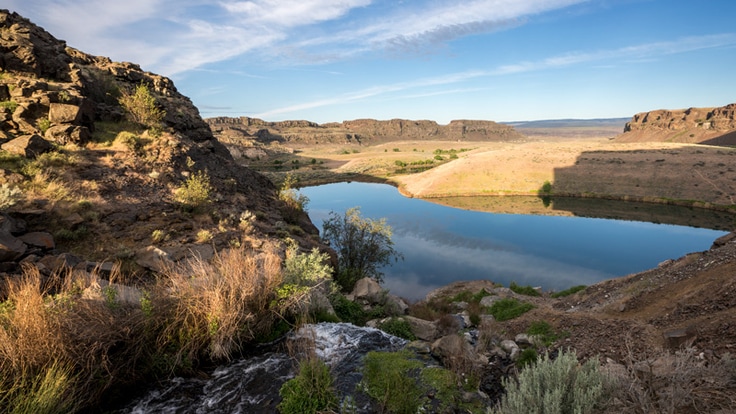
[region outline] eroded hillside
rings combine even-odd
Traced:
[[[194,251],[208,258],[216,251],[244,242],[241,222],[246,219],[252,222],[249,244],[259,245],[266,239],[290,234],[308,246],[313,243],[309,234],[317,231],[303,212],[292,212],[278,197],[277,191],[271,182],[256,172],[235,164],[229,152],[213,135],[190,100],[179,93],[171,79],[142,70],[137,64],[116,62],[76,50],[16,13],[0,11],[0,138],[2,152],[0,178],[6,195],[14,193],[7,210],[20,227],[5,235],[5,246],[17,246],[4,257],[17,262],[34,252],[35,260],[49,253],[69,252],[81,255],[87,260],[106,261],[122,260],[132,265],[150,266],[150,250],[178,259]],[[161,116],[153,121],[132,117],[131,109],[120,103],[123,97],[135,97],[139,91],[150,100],[148,110]],[[15,237],[28,232],[42,232],[52,237],[44,246],[19,243]],[[201,184],[195,206],[182,198],[182,190],[192,184]],[[18,270],[17,266],[6,266],[7,270]]]

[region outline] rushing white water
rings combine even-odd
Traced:
[[[121,412],[140,414],[149,413],[183,414],[228,413],[274,413],[280,400],[278,393],[283,383],[294,376],[296,362],[288,353],[271,351],[259,356],[237,360],[217,368],[206,378],[174,378],[158,389],[154,390]],[[354,395],[356,388],[362,377],[361,370],[363,358],[368,351],[391,351],[399,349],[405,345],[406,341],[372,328],[363,328],[344,323],[322,323],[314,325],[306,325],[292,335],[292,339],[300,339],[314,347],[315,354],[331,368],[335,381],[335,388],[341,398],[350,395],[355,404],[356,412],[371,412],[370,401],[364,396]]]

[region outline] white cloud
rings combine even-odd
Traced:
[[[7,7],[22,14],[73,46],[87,52],[139,63],[145,68],[168,76],[248,54],[254,59],[276,59],[280,64],[325,62],[349,58],[377,50],[401,53],[431,51],[438,45],[465,36],[504,29],[522,24],[531,16],[581,3],[588,0],[473,0],[460,3],[449,0],[430,0],[407,2],[375,2],[368,0],[224,0],[217,2],[201,0],[48,0],[41,3],[24,0],[6,0]],[[504,65],[488,71],[486,75],[499,75],[568,66],[593,61],[624,58],[640,58],[734,44],[734,34],[684,38],[669,42],[653,43],[612,50],[573,53],[551,57],[545,60]],[[344,95],[341,99],[350,101],[393,91],[423,86],[421,82],[386,86]],[[332,100],[303,104],[309,108],[341,101]],[[463,76],[456,80],[440,81],[444,83],[462,82]]]
[[[225,2],[221,3],[222,7],[250,23],[273,24],[284,27],[295,27],[308,25],[319,22],[340,18],[354,8],[370,5],[370,0],[314,0],[310,1],[300,0],[254,0],[252,1],[245,1]]]
[[[396,51],[422,48],[470,34],[486,32],[518,24],[518,18],[577,3],[586,0],[477,0],[460,4],[450,0],[371,4],[371,0],[225,0],[215,3],[204,0],[49,0],[40,5],[24,0],[7,0],[9,9],[19,12],[79,49],[92,53],[110,56],[114,59],[140,62],[146,69],[170,75],[249,53],[266,57],[311,63],[343,59],[380,48]]]
[[[712,48],[736,46],[736,33],[723,34],[681,38],[671,41],[656,42],[613,49],[588,52],[572,52],[550,57],[537,61],[530,61],[504,65],[487,70],[472,70],[433,77],[429,77],[407,82],[380,85],[332,97],[274,109],[253,115],[260,118],[268,118],[279,115],[326,106],[347,104],[398,92],[416,90],[404,97],[419,97],[454,93],[457,89],[426,91],[422,89],[431,86],[452,85],[483,77],[495,77],[520,73],[568,67],[593,62],[611,62],[615,63],[645,58],[650,59],[662,56]]]

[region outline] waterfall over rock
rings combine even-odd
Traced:
[[[120,412],[141,414],[150,412],[184,414],[223,413],[274,413],[280,400],[279,391],[284,382],[295,376],[297,361],[285,351],[270,351],[258,356],[240,359],[217,368],[206,378],[177,378],[169,381],[160,388],[152,391]],[[321,323],[304,326],[288,338],[313,347],[313,352],[331,368],[335,382],[335,388],[340,399],[350,396],[358,412],[373,412],[369,398],[355,390],[362,377],[362,359],[369,351],[396,351],[406,344],[405,340],[387,334],[377,329],[360,327],[345,323]]]

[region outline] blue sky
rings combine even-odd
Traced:
[[[627,117],[646,110],[717,106],[736,102],[736,1],[730,0],[347,0],[41,0],[3,0],[3,6],[34,21],[70,45],[88,53],[141,64],[145,70],[171,77],[181,92],[191,98],[203,116],[252,116],[267,120],[304,119],[322,123],[364,118],[432,119],[444,124],[454,119],[482,119],[505,121],[546,119]]]

